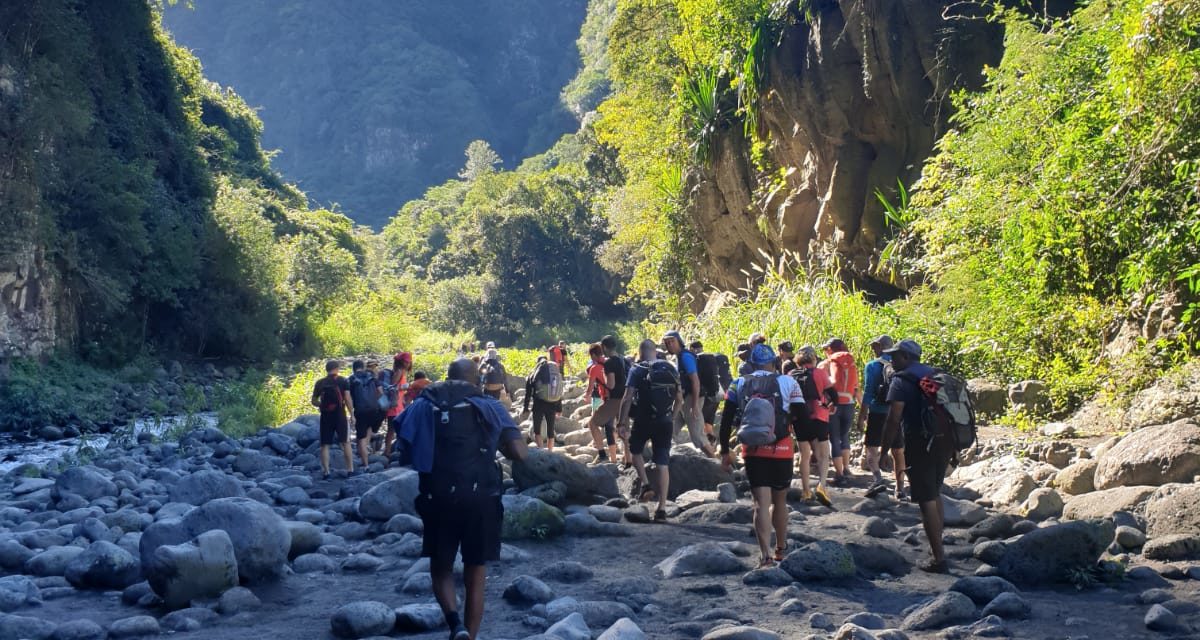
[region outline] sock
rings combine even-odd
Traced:
[[[462,624],[460,614],[456,611],[443,613],[449,629],[453,630],[457,627]]]

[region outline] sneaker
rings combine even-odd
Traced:
[[[598,462],[608,462],[608,454],[606,450],[601,449],[598,454]]]
[[[872,498],[884,492],[889,486],[881,480],[877,482],[868,489],[864,495],[868,498]]]
[[[329,480],[331,476],[330,472],[326,471],[322,473],[322,480]]]
[[[927,573],[942,574],[949,573],[949,567],[947,561],[937,562],[932,559],[928,559],[918,564],[918,568],[922,571]]]
[[[818,502],[827,507],[832,508],[833,506],[832,502],[824,488],[819,486],[814,489],[814,496]]]
[[[450,640],[471,640],[471,637],[465,626],[460,623],[450,632]]]
[[[814,493],[810,490],[805,490],[802,494],[802,501],[811,503],[814,499]]]
[[[663,509],[657,509],[654,515],[654,522],[659,523],[665,523],[667,520],[667,512]]]

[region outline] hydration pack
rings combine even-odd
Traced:
[[[925,438],[930,441],[930,447],[939,449],[955,467],[959,464],[959,453],[973,446],[977,437],[975,414],[965,381],[942,370],[934,369],[930,374],[919,379],[914,375],[902,371],[894,374],[917,385],[921,392],[924,402],[922,417]]]
[[[639,417],[649,422],[662,422],[672,418],[675,411],[675,402],[680,383],[679,375],[674,367],[666,361],[657,360],[651,363],[640,363],[636,365],[646,370],[639,382],[636,391],[635,404]]]
[[[534,374],[534,395],[539,401],[554,403],[561,401],[564,391],[564,379],[557,364],[548,361],[541,364]]]
[[[434,390],[428,389],[421,395],[434,405],[433,411],[435,442],[432,471],[420,474],[419,487],[421,494],[443,503],[468,501],[480,497],[499,495],[502,487],[502,478],[480,413],[467,398],[480,395],[478,391],[464,386],[455,385]]]
[[[751,447],[771,445],[789,436],[788,414],[782,410],[782,397],[777,374],[766,376],[750,376],[743,378],[738,390],[738,396],[740,403],[740,426],[737,432],[737,440],[745,446]]]

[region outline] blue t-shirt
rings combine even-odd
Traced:
[[[684,350],[677,356],[678,366],[683,394],[686,398],[694,393],[689,376],[693,374],[698,374],[698,364],[695,355],[688,350]]]
[[[923,423],[923,414],[925,406],[925,398],[917,381],[933,373],[933,369],[927,365],[916,362],[903,371],[897,371],[891,382],[887,397],[888,402],[901,401],[905,403],[902,418],[906,442],[919,442],[923,441],[922,435],[925,430]]]

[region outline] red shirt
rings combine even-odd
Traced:
[[[609,392],[604,365],[604,360],[594,361],[588,367],[587,372],[589,383],[593,384],[598,390],[600,398],[606,400]]]

